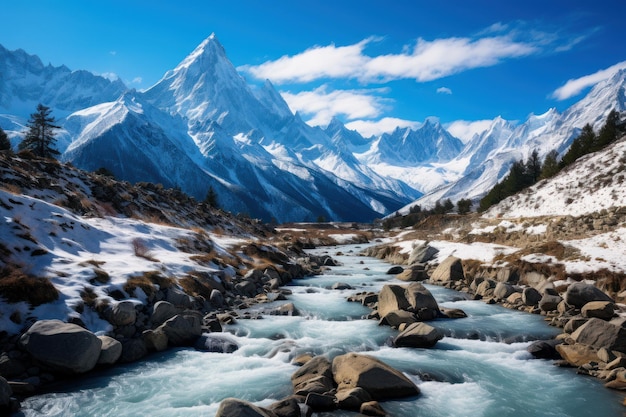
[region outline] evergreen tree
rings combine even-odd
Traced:
[[[538,155],[538,151],[534,150],[529,157],[526,163],[525,168],[527,179],[528,185],[532,185],[536,183],[539,179],[542,171],[542,165]]]
[[[459,214],[463,215],[469,213],[471,209],[472,205],[472,201],[469,199],[461,199],[457,201],[457,209]]]
[[[219,208],[218,198],[216,193],[212,186],[210,186],[204,201],[208,205],[213,208]]]
[[[539,179],[546,179],[551,177],[557,174],[560,170],[557,158],[558,158],[558,154],[556,150],[551,150],[546,156],[544,160],[542,169]]]
[[[27,124],[28,131],[24,140],[19,145],[19,150],[29,150],[39,157],[50,158],[60,154],[53,146],[56,141],[54,129],[61,128],[55,124],[55,119],[51,114],[51,108],[38,103],[36,112],[30,115],[30,118]]]
[[[9,140],[8,136],[5,131],[1,128],[0,129],[0,151],[10,151],[11,149],[11,144]]]
[[[443,209],[444,209],[444,213],[447,213],[453,210],[454,209],[454,205],[450,199],[446,199],[444,202]]]
[[[600,130],[598,135],[597,142],[598,149],[601,149],[606,146],[613,142],[617,139],[618,134],[619,118],[619,114],[616,110],[612,110],[609,114],[603,126]]]

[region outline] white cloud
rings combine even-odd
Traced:
[[[104,72],[106,73],[95,74],[105,78],[111,81],[116,81],[121,78],[115,73],[113,72]]]
[[[344,124],[349,129],[358,131],[361,135],[367,138],[373,136],[378,136],[384,133],[391,133],[398,127],[402,128],[407,127],[414,129],[418,128],[422,124],[418,122],[390,117],[386,117],[376,121],[370,120],[357,120]]]
[[[135,77],[132,81],[132,83],[137,84],[141,84],[143,80],[141,76],[139,76]]]
[[[450,88],[446,87],[440,87],[435,91],[440,94],[445,94],[450,95],[452,94],[452,90]]]
[[[489,128],[493,122],[493,120],[485,120],[471,121],[459,120],[451,123],[446,126],[449,133],[458,138],[465,143],[472,139],[473,136],[478,133],[479,134],[483,132]]]
[[[260,79],[270,79],[273,83],[296,82],[308,82],[323,78],[353,78],[365,82],[401,79],[414,79],[418,81],[430,81],[473,68],[492,66],[506,59],[520,57],[532,54],[540,50],[534,41],[516,41],[512,35],[498,35],[476,39],[468,38],[447,38],[430,41],[419,38],[413,48],[404,48],[402,53],[373,56],[364,55],[364,48],[376,39],[368,38],[356,44],[338,47],[332,44],[327,46],[316,46],[294,56],[284,56],[274,61],[269,61],[257,66],[244,66],[239,69],[245,71]]]
[[[386,99],[375,94],[387,91],[385,89],[359,90],[339,90],[327,91],[327,86],[324,85],[314,90],[296,93],[286,92],[281,92],[281,94],[289,106],[292,111],[311,117],[307,122],[312,125],[317,126],[326,126],[334,116],[343,115],[349,120],[364,118],[371,118],[379,116],[385,109]]]
[[[557,89],[552,93],[552,97],[558,100],[564,100],[575,96],[586,88],[594,85],[601,81],[608,79],[618,71],[626,68],[626,61],[623,61],[610,67],[582,77],[568,80],[564,85]]]

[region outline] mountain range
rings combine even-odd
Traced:
[[[181,190],[201,200],[211,187],[217,194],[220,206],[230,211],[276,221],[311,221],[321,218],[344,221],[368,221],[398,211],[408,211],[412,205],[432,206],[440,199],[480,198],[505,174],[513,160],[527,157],[535,148],[542,157],[551,150],[564,151],[586,122],[598,128],[610,110],[625,111],[626,72],[620,72],[608,80],[600,83],[583,99],[562,113],[552,109],[541,115],[531,115],[522,123],[512,123],[497,116],[488,128],[465,143],[451,135],[436,119],[428,119],[416,129],[400,128],[377,137],[365,138],[335,119],[324,129],[310,126],[291,110],[269,80],[259,87],[249,85],[237,72],[215,35],[211,35],[153,86],[144,91],[130,90],[119,80],[113,81],[86,71],[71,71],[65,67],[44,66],[40,59],[21,50],[10,51],[0,47],[0,124],[16,145],[21,139],[28,116],[39,102],[51,107],[61,127],[57,143],[62,159],[88,171],[105,167],[118,178],[132,182],[153,182]]]

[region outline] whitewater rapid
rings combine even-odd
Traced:
[[[532,359],[526,350],[530,340],[553,337],[559,331],[547,325],[540,316],[523,313],[467,299],[463,294],[440,287],[428,286],[441,306],[463,309],[468,315],[467,319],[437,320],[428,323],[439,328],[447,335],[431,349],[393,348],[386,344],[395,331],[372,320],[363,319],[370,311],[358,303],[347,302],[346,297],[359,291],[378,291],[385,283],[400,283],[385,273],[390,265],[375,259],[358,256],[361,245],[316,249],[315,254],[328,253],[343,264],[323,275],[299,280],[289,287],[293,293],[288,300],[274,303],[293,302],[301,316],[268,316],[255,320],[240,320],[224,329],[241,348],[232,354],[199,352],[192,349],[177,349],[154,355],[141,362],[122,366],[58,387],[59,391],[30,398],[24,401],[21,416],[156,416],[213,417],[222,399],[232,396],[266,406],[293,393],[290,378],[297,367],[291,363],[294,357],[304,353],[323,354],[333,357],[351,351],[365,352],[377,357],[402,371],[418,385],[422,393],[419,397],[381,403],[390,416],[403,417],[470,416],[498,417],[515,416],[555,416],[570,417],[622,415],[621,394],[604,388],[598,380],[574,374],[575,370],[555,367],[551,361]],[[314,414],[320,416],[356,416],[357,412],[339,411]],[[353,290],[330,290],[331,285],[338,282],[348,283]],[[253,308],[258,311],[267,305]]]

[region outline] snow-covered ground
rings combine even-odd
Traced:
[[[24,272],[36,277],[48,277],[61,294],[58,301],[42,305],[31,311],[26,303],[11,304],[0,301],[0,328],[15,333],[21,326],[8,319],[17,310],[25,320],[29,317],[65,319],[79,314],[72,308],[82,303],[81,292],[91,290],[101,299],[115,302],[107,293],[116,289],[122,289],[129,278],[150,271],[158,271],[166,277],[181,277],[191,271],[216,272],[219,268],[215,265],[201,265],[192,259],[194,254],[179,250],[185,239],[194,240],[195,231],[120,217],[90,218],[78,216],[63,208],[32,197],[11,194],[0,189],[0,240],[11,253],[10,262],[21,266]],[[226,253],[227,248],[245,241],[239,238],[206,233],[217,253]],[[92,331],[99,332],[108,330],[110,325],[88,308],[79,316]],[[92,283],[96,269],[104,271],[109,278],[108,283]],[[146,296],[137,288],[134,292],[136,303],[143,302]],[[46,254],[35,256],[35,249]]]

